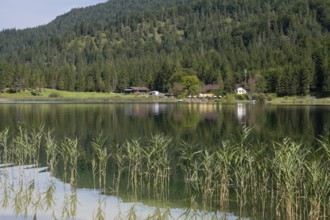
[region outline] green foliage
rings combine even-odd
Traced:
[[[235,97],[236,100],[248,100],[248,96],[245,94],[236,94]]]
[[[182,79],[182,83],[186,91],[188,96],[191,95],[197,95],[199,92],[201,83],[200,82],[197,76],[191,75],[193,76],[184,76]]]
[[[60,94],[56,92],[51,92],[53,93],[49,94],[49,97],[52,98],[58,98],[62,96]]]
[[[224,95],[224,91],[223,88],[219,87],[219,88],[214,89],[211,91],[215,96],[219,97],[223,95]]]
[[[254,94],[252,95],[252,99],[255,100],[262,102],[268,101],[272,101],[272,96],[269,94],[259,93]]]
[[[0,33],[0,92],[9,87],[14,93],[29,88],[48,88],[71,91],[120,92],[128,86],[148,86],[152,89],[167,92],[172,89],[175,82],[179,83],[184,75],[195,75],[205,84],[223,82],[225,92],[233,92],[235,85],[247,81],[252,92],[269,92],[276,93],[280,96],[293,95],[305,95],[330,96],[329,56],[330,2],[320,0],[264,1],[251,0],[242,2],[238,1],[196,0],[168,0],[132,1],[114,0],[87,8],[77,9],[59,17],[47,25],[41,27],[23,30],[5,30]],[[244,69],[248,72],[245,80]]]

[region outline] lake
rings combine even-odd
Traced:
[[[207,161],[217,161],[222,154],[217,154],[217,149],[223,147],[228,139],[233,146],[244,136],[243,129],[250,128],[248,137],[241,146],[259,143],[273,145],[278,142],[286,146],[297,144],[307,145],[313,155],[320,136],[330,136],[330,106],[296,106],[249,104],[242,103],[232,104],[202,103],[126,103],[122,104],[106,103],[83,104],[67,103],[28,103],[26,104],[0,104],[0,132],[9,127],[12,146],[19,142],[15,138],[21,127],[27,133],[42,126],[45,132],[52,130],[52,135],[59,145],[67,138],[77,139],[78,159],[76,163],[76,179],[72,182],[69,177],[72,169],[59,159],[54,170],[49,170],[48,155],[41,144],[38,165],[16,163],[9,165],[2,160],[0,170],[2,189],[0,217],[9,219],[32,218],[37,215],[39,219],[57,218],[64,219],[74,217],[78,219],[109,219],[127,218],[134,215],[139,219],[162,217],[166,220],[171,215],[174,219],[203,218],[208,219],[224,217],[235,220],[237,216],[262,219],[266,216],[274,218],[276,214],[272,206],[260,209],[261,205],[282,198],[267,196],[259,201],[256,210],[250,208],[255,206],[253,200],[246,199],[246,204],[240,204],[235,198],[245,192],[254,193],[253,189],[230,187],[242,177],[237,176],[244,171],[231,169],[233,173],[228,175],[228,194],[220,189],[219,182],[210,180],[222,179],[225,175],[222,171],[214,171],[214,177],[207,170],[216,164],[206,164]],[[108,163],[101,169],[101,159],[93,160],[96,154],[92,144],[101,133],[104,146],[109,151]],[[57,199],[47,208],[35,205],[47,199],[45,195],[52,190]],[[17,208],[17,199],[27,195],[30,191],[30,204],[21,210]],[[265,151],[270,157],[280,160],[268,145]],[[142,152],[146,152],[153,156],[133,159]],[[299,210],[301,217],[310,216],[309,212]],[[162,145],[158,154],[149,149]],[[135,146],[142,149],[131,154],[129,150]],[[188,155],[199,155],[188,161],[184,153]],[[259,191],[254,195],[260,199],[263,192]],[[120,154],[126,162],[122,165],[119,159]],[[233,159],[230,168],[238,161]],[[5,186],[12,186],[7,193]],[[158,158],[157,160],[148,162],[150,158]],[[288,136],[293,142],[285,141]],[[4,198],[9,199],[7,206]],[[22,180],[20,176],[29,176]],[[136,162],[142,160],[143,164]],[[102,171],[106,169],[106,175]]]
[[[135,104],[10,104],[0,105],[0,131],[7,127],[14,128],[19,124],[26,125],[32,127],[43,125],[48,129],[55,129],[56,134],[60,136],[78,136],[83,142],[101,132],[108,137],[111,142],[120,143],[128,139],[144,137],[159,133],[171,136],[175,140],[184,140],[194,142],[203,145],[213,145],[224,139],[237,134],[243,124],[253,128],[253,132],[256,138],[263,140],[277,140],[287,136],[299,139],[309,140],[320,135],[328,134],[330,130],[330,106],[294,106],[239,104],[226,105],[222,104],[208,104],[204,103],[198,104]]]

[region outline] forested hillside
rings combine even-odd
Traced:
[[[232,92],[236,83],[244,84],[252,92],[269,92],[276,93],[280,96],[291,95],[305,95],[330,96],[330,1],[326,0],[155,0],[112,0],[105,3],[86,8],[76,9],[57,18],[47,25],[25,30],[7,30],[0,32],[0,90],[7,88],[17,91],[27,88],[34,89],[45,87],[73,91],[120,91],[128,86],[147,86],[151,89],[179,93],[184,87],[184,81],[196,75],[203,84],[218,83],[223,85],[223,92]]]

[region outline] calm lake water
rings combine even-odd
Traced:
[[[286,137],[306,143],[313,143],[321,135],[328,135],[330,131],[330,106],[292,106],[249,104],[218,104],[200,103],[189,104],[185,103],[173,104],[140,104],[135,103],[117,104],[98,104],[0,104],[0,131],[8,127],[13,134],[19,124],[27,128],[36,128],[44,124],[46,130],[54,130],[54,135],[59,139],[66,137],[79,137],[79,149],[82,156],[78,162],[78,190],[74,192],[79,195],[80,212],[84,212],[84,205],[92,200],[96,210],[98,206],[105,207],[107,203],[116,207],[127,216],[131,206],[126,204],[135,204],[138,213],[145,218],[156,210],[152,207],[170,207],[172,216],[179,218],[187,207],[187,201],[182,190],[182,180],[178,180],[181,173],[175,174],[171,183],[169,195],[164,201],[148,200],[143,196],[139,197],[133,196],[126,190],[125,186],[121,188],[121,197],[108,196],[100,200],[98,196],[99,192],[93,191],[93,182],[91,175],[90,155],[91,151],[90,141],[101,133],[106,137],[108,145],[122,144],[131,139],[145,140],[156,134],[170,137],[172,141],[171,147],[175,148],[185,142],[196,145],[201,149],[207,149],[216,147],[223,141],[231,138],[235,139],[240,132],[243,126],[253,127],[251,138],[261,141],[279,141]],[[66,183],[63,179],[60,171],[54,176],[46,172],[36,176],[36,179],[50,179],[50,182],[41,182],[42,190],[46,193],[48,184],[54,183],[57,189],[65,187]],[[18,219],[20,215],[10,214],[11,209],[0,208],[0,216],[10,219]],[[211,207],[209,211],[215,213],[206,213],[206,218],[217,218],[223,214]],[[235,207],[229,210],[232,214],[226,214],[228,219],[235,218]],[[91,219],[81,214],[77,208],[77,219]],[[41,165],[46,167],[45,154],[41,154]],[[110,163],[108,182],[113,182]],[[114,219],[116,215],[107,213],[109,219]],[[63,194],[63,190],[59,191],[58,198]],[[68,189],[68,195],[73,193]],[[47,214],[45,220],[52,214]],[[121,208],[118,204],[125,205]],[[40,178],[43,174],[46,178]],[[64,202],[60,200],[60,205]],[[33,217],[30,212],[29,217]],[[12,171],[18,168],[14,167]]]
[[[36,127],[44,124],[47,129],[54,129],[57,136],[79,137],[82,143],[101,132],[113,143],[121,143],[127,139],[147,137],[158,133],[168,135],[177,141],[182,140],[196,143],[204,147],[215,145],[223,140],[236,135],[243,125],[252,127],[254,137],[260,140],[277,140],[287,136],[299,140],[310,140],[321,135],[330,133],[330,106],[295,106],[240,104],[225,105],[221,104],[159,104],[154,104],[8,104],[0,105],[0,131],[7,127],[16,128],[18,124],[28,127]]]

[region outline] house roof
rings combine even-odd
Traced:
[[[209,92],[213,90],[222,87],[218,84],[208,84],[204,86],[203,86],[201,90],[202,93]]]
[[[134,91],[149,91],[149,89],[145,87],[129,87],[129,89],[132,89]]]
[[[238,88],[243,88],[244,90],[244,86],[241,84],[235,84],[235,88],[237,89]]]

